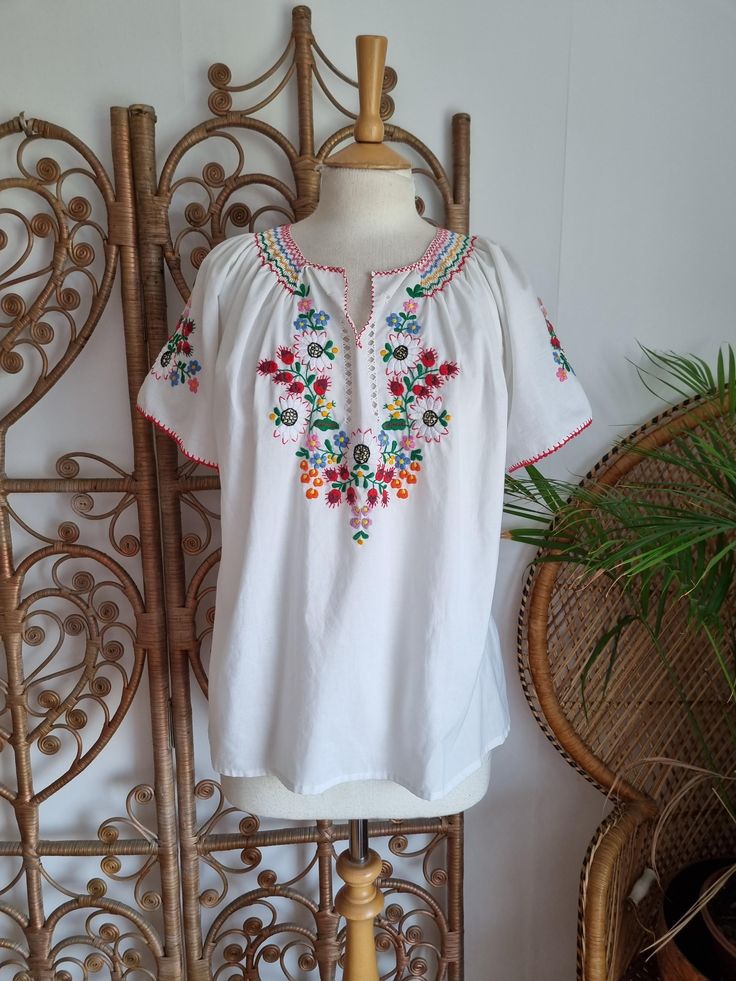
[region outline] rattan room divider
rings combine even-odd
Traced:
[[[1,527],[0,620],[7,672],[0,712],[0,739],[8,782],[0,787],[9,818],[0,856],[16,862],[0,900],[0,961],[16,980],[70,981],[91,976],[206,979],[317,976],[324,981],[337,975],[345,931],[332,905],[335,844],[347,839],[349,828],[326,821],[303,827],[266,827],[257,817],[228,808],[214,779],[198,778],[195,746],[206,744],[206,731],[192,731],[192,698],[207,689],[205,648],[213,624],[218,477],[181,456],[175,444],[134,410],[135,396],[152,361],[170,333],[171,309],[166,303],[167,269],[179,313],[204,254],[231,231],[255,230],[309,215],[319,195],[315,164],[351,135],[355,114],[342,106],[323,80],[324,65],[348,86],[357,84],[328,60],[312,35],[310,10],[294,7],[289,41],[275,65],[248,85],[233,85],[228,67],[218,63],[209,69],[211,115],[176,141],[158,172],[154,108],[140,104],[110,109],[112,175],[83,141],[57,124],[21,113],[0,126],[0,140],[16,141],[17,175],[0,177],[0,192],[30,195],[39,207],[32,215],[10,208],[28,239],[14,260],[0,266],[0,364],[4,377],[33,375],[0,422]],[[371,844],[385,856],[379,883],[387,900],[375,934],[387,977],[462,979],[463,818],[457,814],[433,820],[370,822]],[[78,359],[76,380],[87,378],[84,348],[106,309],[116,283],[120,285],[133,457],[132,471],[98,454],[71,449],[56,459],[56,476],[7,476],[5,435],[28,411],[50,427],[51,417],[40,404]],[[465,234],[468,230],[469,116],[453,115],[451,179],[426,145],[402,127],[387,122],[385,138],[411,148],[421,160],[414,172],[428,180],[444,211],[436,223]],[[99,831],[94,839],[47,835],[41,809],[99,758]],[[117,789],[105,783],[105,761],[133,704],[139,711],[144,679],[150,691],[150,730],[139,735],[141,773],[153,773],[122,796],[119,817]],[[34,495],[34,501],[61,501],[75,513],[50,533],[34,529],[13,503],[15,495]],[[244,169],[245,141],[267,140],[281,155],[294,182]],[[283,92],[295,91],[298,146],[256,114]],[[189,155],[224,136],[239,158],[232,172],[211,161],[196,176],[187,171]],[[349,119],[316,147],[313,105],[315,81],[333,107]],[[37,139],[77,159],[67,168],[49,154],[28,165],[23,159]],[[273,88],[254,105],[235,111],[231,95],[272,82]],[[101,873],[80,890],[75,884],[81,859],[100,861]],[[396,72],[385,71],[382,118],[392,117]],[[90,181],[95,196],[63,194],[71,174]],[[177,212],[177,194],[189,183],[206,197]],[[277,199],[254,208],[234,195],[258,189]],[[90,545],[91,519],[107,522],[107,543]],[[48,251],[48,264],[29,269],[34,244]],[[289,859],[298,870],[285,881],[270,866]],[[113,495],[114,505],[99,514],[94,495]],[[137,516],[137,533],[118,530],[132,513]],[[9,236],[0,228],[0,249],[10,254]],[[65,337],[51,325],[55,315],[68,327]],[[90,285],[88,297],[74,284],[74,275]],[[59,772],[38,790],[55,760]],[[182,268],[185,245],[192,272]]]

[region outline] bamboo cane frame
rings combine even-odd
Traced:
[[[16,976],[49,981],[55,976],[54,962],[60,943],[55,930],[65,915],[84,908],[120,915],[137,930],[154,959],[157,977],[173,981],[182,974],[176,820],[172,762],[168,734],[168,674],[164,621],[155,611],[162,609],[161,569],[154,559],[159,535],[155,471],[148,428],[142,420],[132,419],[137,465],[134,474],[124,474],[113,462],[95,457],[120,474],[115,478],[79,477],[73,452],[57,460],[58,478],[8,478],[6,470],[6,432],[48,393],[83,350],[109,299],[118,266],[124,300],[138,294],[139,277],[133,227],[134,211],[128,165],[129,137],[126,110],[111,110],[111,128],[114,151],[114,187],[94,153],[66,129],[44,120],[18,117],[0,126],[0,139],[25,134],[18,156],[32,139],[43,138],[72,149],[82,158],[106,208],[105,268],[87,318],[58,361],[39,377],[30,391],[0,422],[0,566],[0,622],[8,681],[5,707],[10,710],[11,724],[7,739],[13,748],[18,791],[1,794],[14,808],[19,840],[0,844],[1,854],[22,856],[28,909],[1,909],[24,932],[27,946],[14,947],[16,963],[27,968]],[[45,752],[56,753],[51,734],[62,710],[82,730],[87,723],[79,701],[95,693],[95,666],[99,666],[104,610],[78,602],[94,583],[93,573],[79,573],[73,586],[52,591],[84,612],[87,632],[85,671],[66,697],[46,701],[47,714],[35,737],[29,730],[29,704],[22,650],[36,628],[25,625],[32,611],[23,596],[24,582],[36,563],[53,556],[89,559],[102,566],[117,581],[135,619],[134,667],[118,705],[92,746],[78,757],[63,775],[42,791],[34,791],[32,748],[46,740]],[[130,707],[144,667],[149,677],[154,787],[134,787],[129,796],[128,816],[136,823],[131,807],[155,799],[156,830],[145,837],[120,836],[114,826],[119,819],[108,819],[100,825],[99,840],[45,840],[40,837],[39,805],[64,785],[75,779],[106,746]],[[31,554],[16,556],[12,521],[19,521],[10,501],[13,493],[88,495],[111,491],[121,496],[120,509],[134,499],[143,546],[142,556],[143,595],[115,556],[76,542],[78,531],[69,521],[62,524],[58,537]],[[84,268],[92,257],[91,247],[74,244],[69,222],[84,223],[89,216],[82,197],[67,203],[47,189],[64,175],[48,156],[38,163],[36,175],[0,182],[0,186],[22,187],[43,197],[55,216],[56,226],[37,216],[30,222],[31,234],[57,233],[49,279],[27,310],[15,294],[4,297],[3,312],[12,315],[0,347],[0,367],[12,374],[22,363],[15,346],[30,326],[44,344],[54,332],[37,324],[48,299],[63,290],[64,277],[73,267]],[[107,886],[101,879],[91,881],[88,895],[77,895],[48,913],[44,907],[45,881],[52,882],[41,861],[44,856],[103,856],[103,872],[114,871],[120,855],[149,856],[140,871],[143,878],[153,860],[159,866],[163,933],[150,926],[142,910],[106,896]],[[123,303],[129,398],[134,398],[137,380],[148,367],[141,323],[135,303]],[[120,938],[106,928],[95,934],[89,920],[89,935],[81,938],[114,973],[124,965]],[[115,543],[118,553],[136,554],[136,543],[127,539]],[[61,307],[75,307],[73,291],[61,292]],[[109,693],[97,684],[99,702]]]
[[[7,698],[19,791],[16,796],[0,787],[0,796],[13,806],[18,825],[18,840],[0,842],[0,856],[19,856],[27,891],[27,911],[0,906],[0,911],[25,934],[27,946],[13,951],[28,977],[52,981],[67,945],[77,940],[92,949],[90,968],[109,967],[111,977],[122,978],[135,956],[109,926],[93,924],[97,913],[125,918],[162,981],[211,979],[218,924],[228,911],[280,890],[314,913],[302,964],[323,980],[335,978],[344,947],[344,929],[334,908],[335,845],[348,839],[348,826],[325,821],[299,828],[261,830],[257,818],[244,815],[237,833],[220,833],[221,799],[213,815],[199,828],[196,801],[219,799],[219,787],[211,780],[195,782],[190,670],[206,693],[206,675],[195,620],[200,589],[218,560],[219,549],[200,559],[199,567],[187,581],[182,501],[194,502],[198,492],[217,489],[217,476],[200,475],[190,461],[181,465],[175,444],[134,411],[136,394],[156,352],[168,336],[164,273],[168,269],[183,300],[189,294],[169,220],[173,185],[187,150],[216,132],[253,133],[270,139],[284,152],[294,178],[294,190],[270,175],[255,176],[285,198],[284,216],[295,220],[308,215],[317,203],[318,177],[314,165],[352,135],[352,125],[342,126],[316,149],[312,102],[314,80],[328,100],[350,120],[356,115],[342,107],[325,83],[318,58],[344,82],[357,84],[328,61],[312,34],[310,9],[296,6],[284,55],[258,79],[239,87],[230,85],[229,68],[214,64],[208,74],[215,89],[208,102],[215,116],[196,126],[176,144],[157,175],[154,108],[144,105],[110,108],[113,175],[110,179],[92,150],[66,129],[22,114],[0,126],[0,138],[53,139],[82,156],[107,212],[96,224],[104,233],[104,269],[85,320],[61,357],[40,376],[32,391],[0,421],[0,627],[11,684]],[[100,563],[127,599],[134,622],[131,675],[107,727],[59,782],[38,792],[34,789],[29,728],[31,721],[24,685],[22,648],[33,641],[22,590],[27,572],[41,559],[75,557]],[[64,455],[57,464],[60,477],[7,477],[5,433],[25,412],[32,410],[81,354],[111,296],[119,269],[134,465],[132,474],[97,456],[115,477],[82,477],[73,451]],[[378,882],[387,902],[378,920],[378,943],[384,950],[396,949],[397,974],[461,981],[463,976],[463,814],[416,821],[371,821],[368,832],[387,852]],[[132,788],[123,818],[103,818],[97,840],[42,838],[37,809],[56,790],[80,774],[88,761],[103,751],[134,700],[143,670],[150,686],[151,749],[155,784]],[[48,300],[61,292],[70,267],[84,269],[91,258],[90,249],[74,241],[72,226],[93,224],[89,203],[78,198],[61,201],[61,169],[51,157],[38,163],[36,174],[0,181],[0,189],[18,185],[39,194],[54,215],[54,222],[35,218],[28,224],[35,234],[56,233],[48,283],[29,308],[14,294],[5,297],[1,310],[11,318],[0,343],[0,367],[11,374],[21,366],[19,343],[32,334],[37,347],[49,340],[41,321]],[[129,505],[135,504],[141,543],[127,536],[108,553],[77,542],[78,528],[66,521],[58,536],[30,556],[17,557],[12,521],[18,521],[11,495],[21,493],[68,495],[74,505],[81,494],[116,493],[120,499],[113,520]],[[263,849],[310,844],[318,877],[317,900],[272,882],[240,895],[220,911],[205,935],[200,894],[200,864],[239,850],[246,875],[254,874]],[[389,92],[397,82],[396,72],[387,68],[381,110],[387,140],[402,143],[422,157],[414,172],[429,177],[442,198],[444,226],[464,234],[469,230],[469,116],[452,117],[452,179],[426,145],[409,131],[387,122],[395,107]],[[99,878],[91,881],[89,894],[73,895],[48,913],[43,904],[48,879],[42,857],[101,856],[104,874],[114,880],[119,856],[141,856],[142,865],[136,880],[137,908],[113,898],[114,888]],[[92,691],[106,609],[84,608],[90,637],[86,643],[86,672],[71,694],[49,703],[46,720],[30,732],[52,749],[54,719],[62,712],[84,730],[78,701]],[[298,112],[297,146],[263,120],[252,118],[295,78]],[[284,76],[270,95],[246,110],[232,110],[232,93],[251,89],[286,65]],[[433,945],[397,900],[407,896],[422,904],[439,939]],[[424,883],[395,874],[390,858],[412,855],[421,861]],[[86,936],[64,934],[65,917],[77,910],[90,910]],[[136,555],[140,543],[141,592],[113,554]],[[160,877],[160,896],[137,894],[154,865]],[[136,817],[135,807],[153,803],[157,827],[145,828]],[[227,234],[216,206],[209,236],[211,246]],[[236,210],[228,218],[255,224],[260,215]],[[244,938],[262,953],[269,940],[257,933]],[[120,835],[115,822],[124,821],[140,833]],[[205,176],[211,188],[221,178],[215,165]],[[61,293],[64,307],[73,311],[74,292]],[[62,591],[65,600],[78,603],[75,591]],[[429,838],[411,851],[412,838]],[[440,904],[429,888],[442,888]],[[155,907],[160,928],[150,918]]]

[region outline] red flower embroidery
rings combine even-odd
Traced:
[[[195,394],[199,387],[199,380],[195,378],[196,374],[202,370],[202,366],[198,360],[192,356],[194,352],[194,347],[188,339],[196,327],[195,321],[189,316],[190,308],[189,300],[177,321],[176,327],[168,339],[165,348],[159,356],[159,365],[165,370],[163,374],[159,373],[156,365],[152,366],[150,373],[159,380],[167,380],[173,388],[186,382],[188,389]]]
[[[538,302],[543,313],[550,337],[550,344],[553,349],[553,360],[558,366],[556,373],[557,377],[561,382],[566,380],[569,373],[575,374],[574,370],[565,355],[558,337],[557,336],[553,325],[549,319],[548,313],[541,299],[542,298],[538,298]]]
[[[329,508],[339,507],[345,500],[350,511],[349,522],[355,543],[362,544],[368,539],[373,520],[368,514],[379,504],[386,508],[393,498],[404,501],[417,481],[425,448],[446,435],[451,417],[435,392],[459,372],[456,362],[441,359],[435,347],[425,347],[419,333],[422,329],[416,314],[424,289],[418,285],[406,290],[412,299],[404,304],[404,311],[385,318],[391,330],[381,352],[386,368],[386,381],[391,401],[383,406],[389,412],[377,435],[370,429],[357,428],[348,434],[333,415],[335,404],[324,397],[332,386],[331,366],[339,350],[327,333],[329,314],[312,306],[307,285],[303,283],[294,290],[299,298],[293,345],[279,345],[275,358],[262,358],[257,365],[258,373],[286,386],[288,393],[269,415],[276,425],[274,435],[297,446],[296,455],[300,458],[298,476],[308,500],[322,496]]]
[[[261,375],[267,375],[272,374],[278,370],[278,364],[273,360],[267,359],[263,359],[258,362],[257,369]]]

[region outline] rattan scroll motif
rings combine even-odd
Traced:
[[[679,760],[724,772],[731,770],[731,736],[718,740],[717,732],[726,729],[723,710],[730,696],[721,673],[704,669],[710,658],[705,638],[691,629],[685,601],[668,605],[663,620],[669,665],[665,666],[645,631],[635,623],[627,633],[605,696],[602,688],[607,665],[601,661],[590,673],[587,690],[590,707],[587,719],[581,709],[579,673],[594,642],[628,606],[623,591],[600,580],[579,588],[577,568],[547,562],[534,568],[525,583],[519,626],[519,665],[524,691],[540,727],[566,760],[589,781],[613,798],[614,808],[593,837],[582,871],[578,927],[578,978],[593,981],[623,977],[640,949],[652,938],[661,893],[657,887],[636,907],[626,901],[633,884],[652,861],[654,816],[692,780],[692,773],[667,762]],[[651,497],[665,506],[672,501],[668,485],[677,478],[673,467],[635,453],[634,444],[665,445],[680,429],[704,436],[700,423],[711,420],[730,439],[733,428],[716,401],[697,396],[686,400],[648,421],[603,457],[580,483],[585,486],[613,484],[628,480],[651,484]],[[706,783],[689,790],[656,846],[657,870],[664,882],[683,863],[730,852],[733,846],[732,821]],[[687,717],[689,713],[709,735],[709,756],[699,742]],[[678,688],[691,699],[687,711],[678,695]]]
[[[347,827],[328,824],[286,829],[226,806],[214,779],[196,779],[191,703],[207,690],[207,651],[214,613],[214,588],[218,566],[216,477],[181,456],[164,434],[157,434],[174,724],[179,793],[179,819],[187,960],[190,977],[290,978],[312,971],[324,979],[336,976],[344,937],[333,908],[333,871],[336,843],[346,840]],[[312,36],[309,9],[299,6],[293,10],[293,35],[278,61],[253,82],[233,86],[227,66],[213,65],[208,76],[217,89],[209,101],[215,116],[190,129],[166,154],[156,186],[147,181],[154,168],[154,114],[145,107],[133,107],[133,156],[138,208],[147,218],[141,225],[142,277],[151,360],[168,336],[163,269],[168,269],[178,292],[176,303],[184,302],[204,254],[230,234],[270,227],[308,215],[317,203],[318,176],[314,166],[339,144],[352,138],[352,125],[344,125],[316,146],[313,116],[314,82],[325,95],[324,65],[352,87],[357,84],[329,63]],[[386,907],[377,937],[384,976],[462,979],[462,817],[457,815],[428,822],[372,823],[372,839],[383,839]],[[430,150],[408,131],[388,123],[385,137],[411,146],[421,160],[414,172],[429,179],[443,211],[445,226],[462,233],[468,230],[469,118],[462,113],[453,118],[453,172],[451,180]],[[294,142],[255,114],[295,87],[299,130]],[[276,153],[275,171],[287,166],[291,181],[245,168],[254,146]],[[394,110],[387,92],[396,85],[396,73],[387,68],[384,85],[384,119]],[[207,154],[223,147],[234,160],[232,167],[208,159]],[[232,109],[232,96],[248,91],[249,104],[243,110]],[[289,875],[279,879],[271,865],[281,866],[290,861]],[[256,87],[269,87],[265,96],[254,93]],[[338,99],[327,97],[342,112]]]
[[[41,414],[40,403],[82,354],[107,305],[117,270],[132,282],[134,233],[129,190],[124,181],[126,146],[123,111],[115,157],[120,186],[116,187],[90,148],[61,126],[21,114],[0,127],[0,138],[16,144],[17,174],[0,178],[4,221],[0,234],[0,368],[4,377],[0,445],[1,519],[0,628],[4,650],[0,712],[5,840],[0,842],[3,869],[0,944],[4,949],[2,977],[71,980],[106,971],[110,977],[181,977],[180,936],[173,783],[168,735],[163,617],[148,610],[138,583],[142,575],[147,597],[156,598],[157,554],[135,532],[122,530],[135,508],[141,529],[158,527],[150,438],[145,427],[139,427],[141,461],[148,452],[148,482],[99,454],[70,450],[57,459],[55,475],[7,477],[6,434],[27,413]],[[104,777],[107,746],[121,740],[120,728],[135,701],[137,711],[150,716],[153,742],[138,748],[142,773],[155,775],[117,798],[109,792],[98,796],[97,837],[85,838],[62,820],[71,785],[83,779],[91,766]],[[37,528],[23,512],[23,496],[72,512],[54,527]],[[135,333],[126,335],[134,371],[143,363],[139,324]],[[150,708],[137,692],[146,668],[153,695]],[[99,862],[99,874],[82,881],[80,875]],[[49,818],[65,833],[48,832]]]

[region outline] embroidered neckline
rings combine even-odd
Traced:
[[[422,295],[429,297],[449,283],[475,249],[477,236],[464,235],[438,226],[431,241],[420,258],[406,265],[383,270],[373,270],[369,273],[371,286],[371,306],[368,321],[359,330],[348,312],[348,281],[345,267],[320,264],[307,259],[293,238],[291,231],[293,223],[287,223],[255,234],[255,240],[262,265],[269,267],[287,291],[294,293],[298,292],[303,269],[311,268],[340,274],[343,280],[343,314],[353,331],[357,347],[362,347],[361,337],[367,329],[375,326],[375,282],[377,277],[403,274],[415,270],[420,273],[419,282]]]
[[[440,246],[443,234],[447,230],[438,226],[428,246],[419,258],[412,263],[384,270],[370,270],[370,276],[387,275],[392,275],[419,268],[428,262],[434,255]],[[317,263],[306,258],[294,239],[292,233],[293,223],[289,223],[283,226],[283,235],[292,253],[301,267],[307,266],[324,270],[338,272],[346,275],[345,267],[328,265]]]
[[[387,507],[392,499],[405,500],[423,468],[424,452],[447,437],[452,417],[439,390],[459,373],[459,367],[424,342],[417,313],[424,298],[420,285],[409,287],[400,312],[391,312],[386,319],[390,331],[380,351],[385,370],[388,401],[382,405],[388,414],[378,414],[373,338],[370,351],[371,398],[379,431],[362,424],[353,428],[349,369],[346,364],[345,406],[341,409],[329,396],[334,366],[350,352],[349,345],[338,347],[331,336],[330,315],[313,304],[308,283],[302,283],[296,293],[298,299],[292,344],[280,344],[274,356],[259,359],[257,373],[286,388],[269,414],[274,437],[296,448],[294,453],[300,460],[297,475],[308,501],[322,496],[331,509],[345,502],[350,511],[349,523],[356,544],[365,544],[377,505]]]

